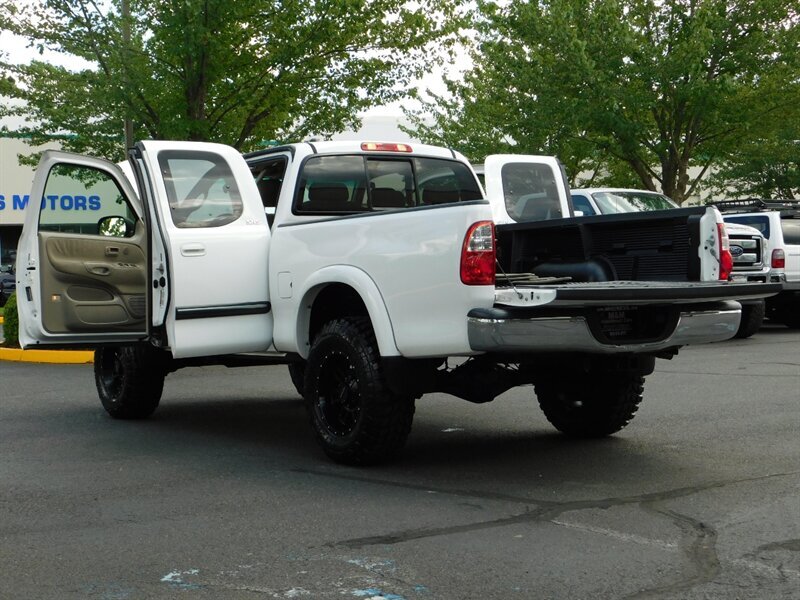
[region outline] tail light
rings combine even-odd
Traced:
[[[772,251],[771,260],[771,268],[785,268],[785,254],[784,250],[779,248]]]
[[[462,283],[469,285],[493,285],[495,281],[496,267],[496,257],[494,239],[494,223],[490,221],[481,221],[472,225],[466,234],[461,254],[460,275]]]
[[[733,266],[733,259],[730,251],[729,238],[724,223],[717,223],[719,242],[719,259],[720,267],[719,280],[727,281],[730,277]]]

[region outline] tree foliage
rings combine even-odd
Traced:
[[[4,113],[24,116],[29,124],[20,130],[39,144],[54,135],[65,135],[62,145],[69,150],[121,157],[124,120],[132,121],[136,138],[203,140],[225,142],[243,150],[255,148],[260,141],[295,139],[311,134],[327,135],[357,123],[359,110],[402,97],[407,84],[436,62],[445,60],[456,29],[458,2],[434,0],[408,4],[405,0],[110,0],[105,4],[90,0],[33,0],[25,5],[13,0],[0,0],[0,25],[25,38],[37,49],[56,51],[76,60],[70,69],[40,60],[25,64],[0,63],[4,94],[23,100],[23,105],[5,105]]]
[[[680,203],[695,192],[699,180],[711,166],[725,162],[744,144],[759,137],[758,124],[783,113],[800,101],[800,37],[796,0],[757,0],[750,2],[721,0],[543,0],[536,2],[479,0],[474,26],[476,41],[473,52],[474,68],[460,81],[450,80],[447,94],[433,99],[423,110],[411,114],[416,133],[429,141],[444,142],[462,149],[475,159],[497,151],[558,154],[573,176],[583,170],[599,174],[595,181],[629,182],[633,176],[643,188],[654,190],[658,187]]]
[[[19,348],[19,324],[16,291],[9,296],[4,308],[4,318],[3,331],[4,341],[2,345],[8,347]]]
[[[800,105],[796,104],[793,109],[768,122],[762,122],[760,127],[761,133],[754,139],[749,140],[742,144],[722,162],[710,179],[714,196],[718,198],[738,198],[755,197],[771,199],[800,199]]]

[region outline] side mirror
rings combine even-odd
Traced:
[[[101,218],[98,222],[98,235],[112,237],[130,237],[133,232],[133,224],[122,217],[118,216],[108,216]]]
[[[575,210],[574,212],[574,216],[576,217],[585,216],[585,213],[581,210]]]

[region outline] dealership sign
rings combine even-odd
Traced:
[[[76,194],[52,195],[47,195],[42,198],[40,204],[42,212],[60,212],[64,224],[70,223],[79,224],[97,222],[98,218],[103,217],[103,200],[100,194]],[[29,194],[8,194],[0,193],[0,225],[24,225],[26,209],[32,205]]]
[[[96,211],[100,210],[102,204],[99,196],[95,195],[88,196],[84,195],[49,195],[42,198],[41,205],[41,210],[84,211]],[[26,208],[29,202],[29,194],[24,195],[14,194],[8,198],[4,195],[0,193],[0,211],[9,209],[22,211]]]

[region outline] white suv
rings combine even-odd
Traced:
[[[756,199],[718,202],[714,204],[722,212],[725,222],[745,224],[758,229],[767,240],[767,252],[772,268],[777,271],[783,270],[785,277],[784,290],[776,296],[767,299],[767,317],[793,328],[800,328],[800,201],[772,201]]]

